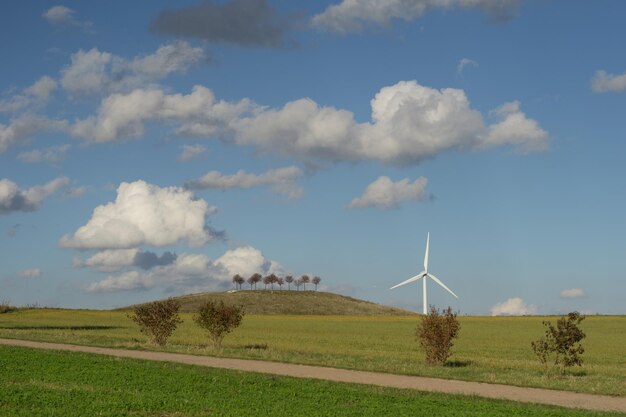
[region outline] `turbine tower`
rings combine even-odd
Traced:
[[[417,275],[406,280],[390,288],[390,289],[394,289],[401,286],[418,280],[423,278],[423,314],[428,314],[427,293],[427,283],[426,285],[427,278],[430,278],[446,290],[451,293],[454,297],[458,298],[458,296],[453,292],[444,284],[436,277],[428,272],[429,243],[429,232],[427,236],[427,241],[424,262],[424,270]]]

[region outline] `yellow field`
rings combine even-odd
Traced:
[[[425,366],[414,335],[418,317],[312,316],[245,316],[242,326],[225,338],[222,356],[259,359],[406,374],[541,387],[626,396],[626,316],[590,316],[581,324],[588,337],[583,342],[585,349],[583,368],[576,368],[561,377],[546,378],[530,347],[530,341],[539,338],[543,333],[542,320],[557,318],[533,317],[461,317],[461,335],[453,349],[454,354],[445,368]],[[89,345],[161,350],[148,344],[147,339],[121,311],[97,311],[32,309],[0,315],[0,337],[64,342]],[[163,350],[204,355],[215,355],[207,346],[208,340],[191,319],[191,314],[186,313],[182,315],[184,322],[176,331]]]

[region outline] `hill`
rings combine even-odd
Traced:
[[[224,292],[202,293],[173,297],[180,302],[182,312],[194,312],[205,302],[209,300],[224,301],[224,303],[242,305],[247,314],[270,315],[362,315],[367,316],[388,315],[412,315],[417,314],[410,311],[327,292],[315,291],[261,290],[239,290]]]

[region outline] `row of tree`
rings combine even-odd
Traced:
[[[264,277],[260,273],[255,273],[246,279],[240,275],[237,274],[232,277],[232,281],[237,289],[243,289],[243,285],[247,282],[250,286],[250,289],[257,289],[257,284],[261,282],[265,285],[266,290],[269,284],[269,287],[274,290],[274,284],[278,285],[281,290],[286,283],[288,286],[289,291],[293,283],[298,291],[301,286],[306,290],[306,284],[311,283],[315,285],[315,289],[316,291],[321,280],[319,276],[310,277],[307,275],[303,275],[298,278],[288,275],[284,277],[279,277],[273,273]]]

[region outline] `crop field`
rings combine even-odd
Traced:
[[[433,367],[425,365],[414,335],[418,319],[414,317],[296,316],[246,316],[241,327],[225,338],[223,351],[218,354],[208,347],[208,339],[193,322],[189,313],[182,314],[183,322],[163,348],[152,346],[122,311],[101,311],[33,309],[17,311],[0,315],[0,337],[60,342],[87,345],[152,350],[310,364],[343,368],[497,383],[521,386],[540,387],[610,395],[626,396],[626,316],[590,316],[581,324],[588,337],[582,342],[585,348],[583,368],[574,368],[560,376],[546,377],[529,344],[543,334],[542,320],[556,318],[534,317],[460,317],[461,333],[446,367]]]
[[[496,417],[501,416],[548,417],[584,417],[619,416],[624,414],[591,412],[470,397],[439,394],[292,378],[214,369],[167,363],[115,358],[97,355],[0,346],[0,415],[13,417],[110,415],[121,416],[303,416],[431,416]]]

